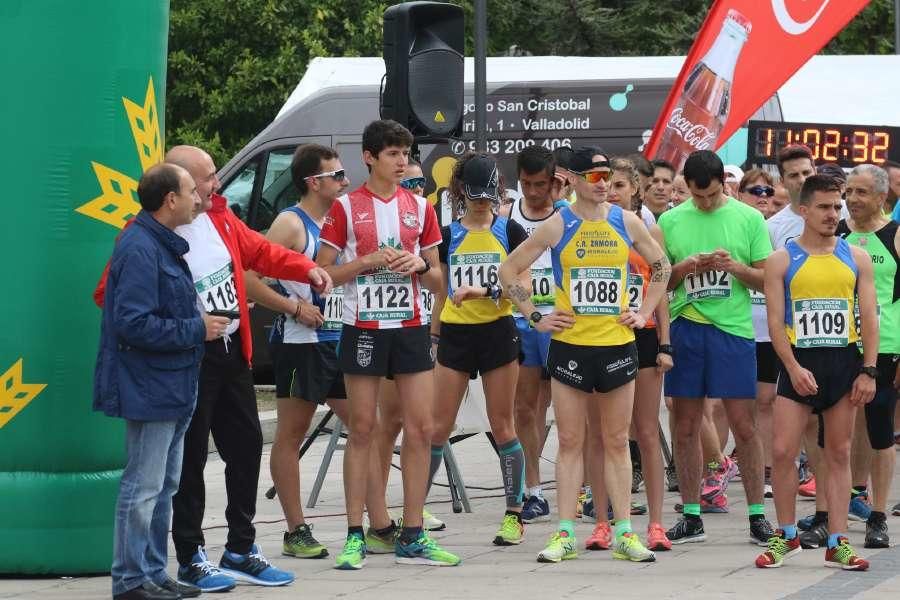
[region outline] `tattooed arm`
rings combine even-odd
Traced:
[[[541,255],[546,249],[556,244],[562,238],[563,224],[562,219],[558,214],[554,214],[535,230],[533,234],[518,246],[506,259],[501,265],[499,273],[499,279],[504,290],[504,295],[514,302],[519,309],[526,317],[536,310],[531,300],[532,293],[523,283],[521,275],[528,272],[531,266]]]

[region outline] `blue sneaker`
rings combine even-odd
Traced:
[[[848,520],[862,522],[867,521],[872,511],[871,507],[867,502],[867,494],[858,494],[851,499],[849,503],[848,514]]]
[[[815,524],[815,514],[811,514],[798,520],[796,524],[797,528],[802,531],[808,531],[812,529]]]
[[[269,564],[267,560],[262,554],[258,546],[254,544],[250,552],[245,555],[236,554],[226,550],[223,555],[219,565],[222,572],[236,579],[248,582],[252,584],[266,586],[279,586],[286,585],[294,581],[294,574],[281,570]]]
[[[596,514],[592,497],[589,495],[582,505],[582,513],[581,518],[582,522],[587,523],[596,523],[597,521]]]
[[[525,501],[521,514],[523,523],[531,523],[550,520],[550,515],[549,503],[545,498],[538,496],[529,496]]]
[[[209,561],[203,548],[198,548],[198,552],[193,556],[191,564],[179,566],[177,577],[178,583],[197,586],[204,592],[223,592],[233,589],[237,583],[234,578],[221,572],[216,566]]]

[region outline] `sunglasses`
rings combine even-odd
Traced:
[[[426,178],[424,177],[414,177],[401,180],[400,185],[402,187],[409,190],[417,188],[425,188]]]
[[[608,181],[611,175],[611,171],[588,171],[590,172],[579,173],[575,173],[589,183],[594,184],[598,183],[600,181]]]
[[[315,175],[309,176],[309,178],[318,179],[327,178],[331,178],[337,182],[341,182],[347,179],[344,168],[336,171],[325,172]]]
[[[773,197],[775,192],[774,188],[770,186],[761,186],[757,185],[746,189],[745,191],[750,194],[759,197],[765,196],[768,197]]]

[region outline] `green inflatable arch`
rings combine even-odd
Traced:
[[[111,562],[114,509],[124,457],[123,424],[91,410],[94,362],[96,357],[100,312],[92,301],[92,292],[123,222],[138,210],[135,186],[143,170],[161,160],[169,0],[3,0],[0,4],[0,28],[3,92],[0,96],[0,163],[3,171],[4,215],[0,242],[6,270],[0,312],[0,562],[0,573],[32,574],[109,572]]]

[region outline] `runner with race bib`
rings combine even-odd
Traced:
[[[551,335],[531,328],[527,317],[514,308],[514,316],[520,339],[519,368],[516,389],[516,431],[523,448],[526,464],[526,500],[521,514],[523,522],[528,523],[550,519],[550,506],[541,489],[540,462],[546,428],[546,414],[550,401],[550,379],[546,367]],[[556,178],[557,162],[552,152],[540,146],[528,146],[519,153],[516,164],[522,197],[500,208],[499,214],[519,224],[529,236],[562,206],[569,205],[565,200],[557,200],[560,196],[560,180]],[[551,314],[554,304],[554,288],[551,258],[549,248],[532,265],[530,271],[530,285],[533,303],[537,311],[544,315]]]
[[[841,188],[832,177],[814,175],[805,179],[797,206],[805,224],[801,235],[773,253],[766,265],[765,281],[770,335],[781,364],[773,422],[773,493],[780,528],[770,538],[767,551],[757,557],[755,565],[761,568],[777,567],[802,550],[795,519],[797,483],[795,460],[810,413],[821,414],[824,420],[823,454],[831,464],[826,485],[817,491],[827,496],[829,507],[845,506],[850,485],[850,446],[857,408],[871,401],[876,391],[878,343],[878,327],[875,312],[876,296],[870,255],[835,235],[841,211]],[[828,532],[825,566],[850,570],[866,570],[870,563],[856,555],[847,538],[847,511],[831,510],[828,514]],[[855,344],[859,335],[851,319],[857,296],[865,333],[862,361]]]
[[[602,427],[604,450],[604,477],[616,520],[613,558],[638,562],[655,561],[654,553],[646,549],[631,528],[631,465],[628,442],[638,361],[633,330],[642,328],[664,293],[670,264],[639,217],[607,202],[609,163],[589,147],[575,151],[568,166],[575,180],[576,204],[562,208],[537,229],[501,266],[500,278],[504,288],[535,329],[553,333],[548,362],[560,443],[556,469],[560,522],[558,528],[537,558],[539,562],[555,562],[577,558],[574,524],[577,498],[582,476],[582,461],[586,422],[592,431]],[[557,307],[547,316],[536,310],[529,291],[518,279],[549,247],[551,251]],[[629,311],[627,290],[628,256],[632,245],[651,266],[651,283],[640,311]]]
[[[756,354],[749,289],[762,289],[762,267],[772,248],[763,217],[757,210],[725,194],[724,166],[718,156],[708,151],[697,151],[688,156],[683,173],[693,198],[660,215],[658,223],[664,234],[667,253],[673,264],[673,274],[668,286],[676,292],[670,304],[671,335],[676,365],[665,375],[665,394],[673,397],[675,427],[673,433],[684,517],[666,533],[673,544],[704,541],[706,536],[700,516],[700,503],[702,463],[699,437],[705,398],[722,398],[739,455],[742,481],[747,497],[751,538],[755,543],[765,545],[773,530],[764,515],[762,446],[755,426]]]
[[[492,543],[499,546],[516,545],[522,542],[524,535],[521,513],[523,504],[525,468],[523,449],[516,435],[514,409],[515,385],[518,371],[519,335],[512,317],[512,302],[502,297],[498,279],[499,264],[528,236],[519,224],[505,217],[495,215],[493,210],[499,203],[502,184],[494,159],[484,154],[470,154],[460,158],[454,169],[448,191],[454,204],[464,202],[463,216],[442,229],[443,241],[439,249],[441,268],[447,282],[446,293],[441,294],[439,320],[432,328],[439,336],[436,367],[435,430],[432,440],[429,485],[442,461],[444,447],[452,432],[470,377],[481,375],[490,427],[499,454],[501,478],[504,486],[506,511]]]
[[[401,451],[404,486],[403,527],[396,539],[395,552],[397,563],[454,566],[460,558],[440,548],[423,530],[423,508],[427,486],[432,416],[430,399],[433,393],[431,339],[422,304],[421,286],[436,290],[442,285],[437,248],[442,239],[434,208],[427,200],[398,185],[403,180],[413,137],[399,122],[381,120],[370,123],[364,131],[362,141],[363,158],[371,173],[364,185],[334,202],[324,223],[317,262],[326,268],[344,292],[343,321],[338,360],[344,375],[351,415],[348,422],[349,438],[344,453],[344,479],[349,534],[335,567],[339,569],[360,569],[364,564],[367,551],[362,520],[370,469],[370,458],[380,378],[393,375],[403,416],[403,439]],[[371,524],[389,537],[394,526],[389,522]]]

